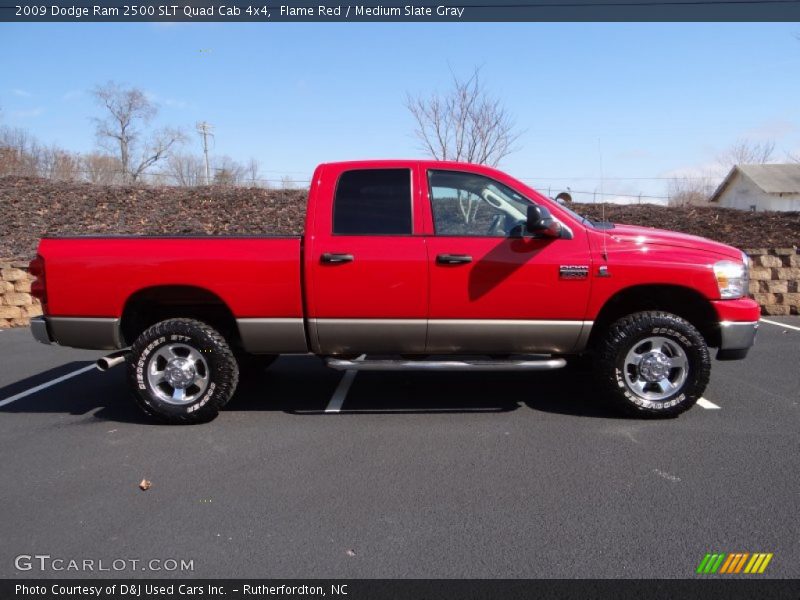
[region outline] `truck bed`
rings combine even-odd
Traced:
[[[47,313],[53,316],[84,317],[119,317],[132,294],[147,287],[168,286],[185,286],[202,288],[218,296],[231,310],[236,318],[259,317],[302,318],[301,281],[301,252],[302,238],[298,236],[265,237],[259,236],[208,237],[154,236],[78,236],[43,238],[38,253],[45,258],[48,294]]]

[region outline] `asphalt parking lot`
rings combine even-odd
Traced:
[[[130,576],[388,578],[691,577],[706,552],[774,552],[764,577],[800,578],[800,468],[800,317],[773,318],[761,326],[756,346],[745,362],[715,362],[705,402],[675,420],[648,421],[620,418],[595,401],[590,379],[574,368],[548,373],[359,373],[345,392],[341,373],[327,369],[314,357],[284,357],[261,374],[247,378],[226,410],[212,424],[178,427],[153,424],[141,415],[127,395],[123,366],[104,374],[92,369],[58,380],[89,366],[99,353],[38,345],[26,329],[0,331],[0,501],[0,577]],[[141,562],[117,572],[17,570],[14,557],[38,554],[71,561],[192,560],[193,571],[142,571]],[[137,486],[144,477],[153,483],[147,492]]]

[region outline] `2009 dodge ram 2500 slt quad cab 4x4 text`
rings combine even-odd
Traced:
[[[412,369],[544,370],[562,367],[571,356],[591,355],[599,393],[623,409],[645,417],[673,416],[691,407],[702,394],[710,376],[710,347],[717,348],[717,359],[741,359],[754,342],[760,307],[748,297],[748,259],[740,250],[702,238],[655,229],[591,222],[498,170],[463,163],[399,160],[323,164],[316,169],[310,186],[304,237],[76,237],[43,239],[30,269],[37,278],[32,291],[43,303],[44,316],[32,322],[33,335],[41,342],[84,348],[118,350],[99,362],[106,365],[126,360],[132,394],[144,412],[170,422],[201,422],[214,417],[236,391],[240,366],[260,359],[264,364],[281,353],[315,353],[337,369]]]

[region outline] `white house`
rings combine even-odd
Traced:
[[[786,165],[735,165],[708,201],[727,208],[737,208],[741,210],[767,210],[800,211],[800,164],[790,164]]]
[[[723,207],[755,211],[800,211],[800,164],[754,164],[734,166],[710,198],[709,203],[717,203]]]

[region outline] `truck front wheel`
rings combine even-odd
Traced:
[[[147,414],[171,423],[196,423],[210,421],[230,399],[237,387],[239,375],[238,365],[226,340],[215,329],[200,321],[189,319],[169,319],[155,324],[142,333],[133,344],[128,362],[129,381],[136,402]]]
[[[615,405],[627,413],[649,418],[673,417],[691,408],[701,396],[708,382],[710,373],[710,355],[704,339],[697,329],[687,321],[673,314],[656,311],[649,311],[631,314],[613,323],[600,341],[596,365],[598,382],[606,397]]]

